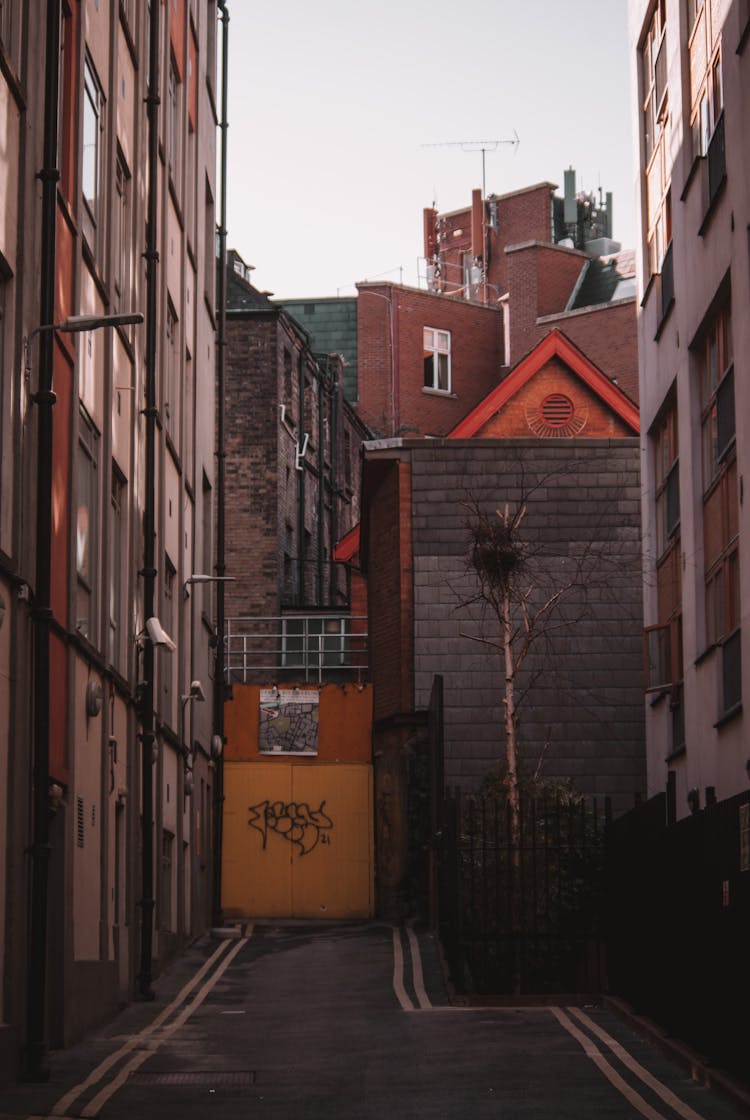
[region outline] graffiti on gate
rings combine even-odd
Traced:
[[[250,815],[247,824],[261,834],[263,847],[265,849],[269,830],[273,831],[297,846],[301,855],[307,854],[316,848],[319,843],[330,844],[331,838],[329,834],[333,828],[333,820],[324,812],[326,801],[321,801],[319,809],[312,809],[307,802],[285,802],[265,800],[248,808]]]

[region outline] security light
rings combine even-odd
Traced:
[[[176,649],[176,645],[164,629],[156,616],[153,616],[146,621],[145,627],[148,637],[155,647],[163,647],[172,652]]]

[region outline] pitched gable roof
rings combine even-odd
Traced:
[[[514,368],[506,378],[449,433],[447,439],[472,438],[524,386],[552,359],[557,357],[577,376],[635,433],[640,431],[638,407],[559,330],[553,330],[528,354]]]

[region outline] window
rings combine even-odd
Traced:
[[[135,0],[120,0],[120,16],[130,35],[132,41],[135,37],[135,31],[134,10]]]
[[[213,99],[216,87],[217,41],[217,9],[216,0],[207,0],[205,7],[207,32],[206,37],[206,51],[207,83]]]
[[[58,79],[58,102],[57,165],[60,171],[59,190],[69,203],[73,202],[75,185],[74,174],[74,153],[71,146],[74,129],[74,74],[73,69],[76,58],[75,42],[72,23],[72,15],[67,3],[63,2],[61,11],[59,72]]]
[[[20,72],[21,24],[21,15],[23,7],[22,0],[0,0],[0,47],[5,55],[11,60],[17,72]]]
[[[166,326],[165,355],[166,359],[165,382],[165,399],[164,408],[166,427],[167,432],[175,449],[179,451],[180,419],[179,413],[180,407],[180,391],[179,324],[172,304],[168,300],[166,316]]]
[[[202,559],[201,572],[208,575],[213,573],[213,532],[212,509],[212,487],[204,471],[203,475],[202,494]],[[212,584],[207,582],[203,587],[203,614],[210,623],[211,615],[211,606]]]
[[[679,464],[678,453],[677,414],[676,404],[671,403],[652,433],[654,460],[656,539],[656,557],[658,561],[666,549],[679,535],[680,516]]]
[[[130,175],[122,155],[118,153],[115,170],[115,195],[113,213],[112,253],[113,306],[115,310],[123,313],[130,310],[131,263],[131,254],[132,250],[130,196],[131,186]]]
[[[99,434],[82,409],[79,418],[79,434],[77,460],[76,572],[77,576],[76,629],[91,641],[96,642],[96,603],[99,532],[99,481],[98,476]]]
[[[706,493],[720,473],[723,461],[734,444],[735,428],[734,393],[734,378],[732,360],[732,343],[731,314],[729,306],[725,304],[712,318],[705,330],[698,348],[700,388],[703,489]]]
[[[171,54],[168,75],[167,121],[167,163],[171,182],[178,195],[181,184],[181,149],[182,127],[182,85],[177,65],[174,58]]]
[[[688,9],[690,32],[689,41],[690,93],[690,122],[694,157],[708,155],[711,140],[720,119],[723,107],[723,91],[721,45],[721,23],[717,5],[693,0],[689,0]]]
[[[721,693],[722,713],[734,708],[741,700],[739,567],[738,558],[739,521],[738,474],[735,450],[735,410],[731,312],[727,301],[711,314],[697,347],[700,389],[703,486],[703,540],[705,575],[705,625],[706,647],[721,647]]]
[[[647,195],[647,256],[650,274],[659,273],[672,236],[670,170],[667,165],[666,124],[668,119],[667,70],[666,66],[667,42],[665,19],[665,0],[659,0],[648,25],[641,49],[642,103],[642,123]]]
[[[164,568],[161,623],[166,632],[172,640],[176,641],[175,628],[176,617],[175,604],[176,585],[177,583],[176,570],[169,557],[166,553],[164,559]],[[173,707],[173,658],[164,657],[160,666],[162,689],[162,701],[161,710],[162,718],[168,723],[172,724],[174,714]]]
[[[191,247],[195,249],[196,233],[196,203],[197,181],[197,138],[195,129],[190,121],[187,136],[187,157],[185,203],[185,215],[187,235]]]
[[[641,64],[643,93],[642,114],[646,164],[656,148],[662,133],[667,109],[665,0],[658,0],[648,25],[641,49]]]
[[[173,871],[174,833],[165,829],[162,834],[160,869],[160,904],[161,928],[168,931],[175,929],[174,910]]]
[[[204,274],[205,294],[211,313],[215,314],[215,280],[217,253],[216,248],[217,241],[214,208],[214,200],[209,181],[206,177],[205,188],[204,231],[205,235],[204,244],[205,259],[204,264],[205,270]]]
[[[451,391],[451,337],[449,332],[424,327],[423,337],[424,388],[447,393]]]
[[[104,193],[103,172],[104,138],[104,96],[89,57],[85,59],[84,74],[82,148],[82,163],[81,178],[83,201],[83,231],[89,246],[98,260],[100,252],[100,231],[102,227],[102,206]]]
[[[126,558],[126,536],[125,529],[126,507],[125,503],[126,481],[117,467],[113,462],[111,491],[109,537],[109,625],[108,658],[113,666],[122,670],[124,666],[124,645],[123,606],[124,583],[123,574]]]
[[[287,406],[286,418],[291,425],[294,425],[294,419],[291,414],[291,410],[293,402],[293,379],[292,374],[293,370],[292,355],[290,350],[284,346],[283,355],[284,398],[284,402]]]
[[[649,435],[654,467],[654,500],[655,534],[654,563],[656,579],[657,624],[645,627],[646,681],[647,690],[662,691],[671,690],[672,730],[672,751],[684,745],[679,726],[683,674],[682,623],[682,583],[680,533],[680,509],[678,435],[678,415],[676,395],[673,391],[667,398]]]
[[[722,712],[728,711],[741,701],[741,666],[739,570],[739,555],[735,540],[719,561],[706,576],[705,588],[706,624],[707,646],[721,646],[721,690]]]

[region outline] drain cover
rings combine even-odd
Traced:
[[[191,1070],[187,1071],[152,1072],[137,1071],[130,1075],[129,1083],[148,1085],[183,1086],[200,1087],[239,1087],[255,1085],[256,1076],[255,1071],[201,1071]]]

